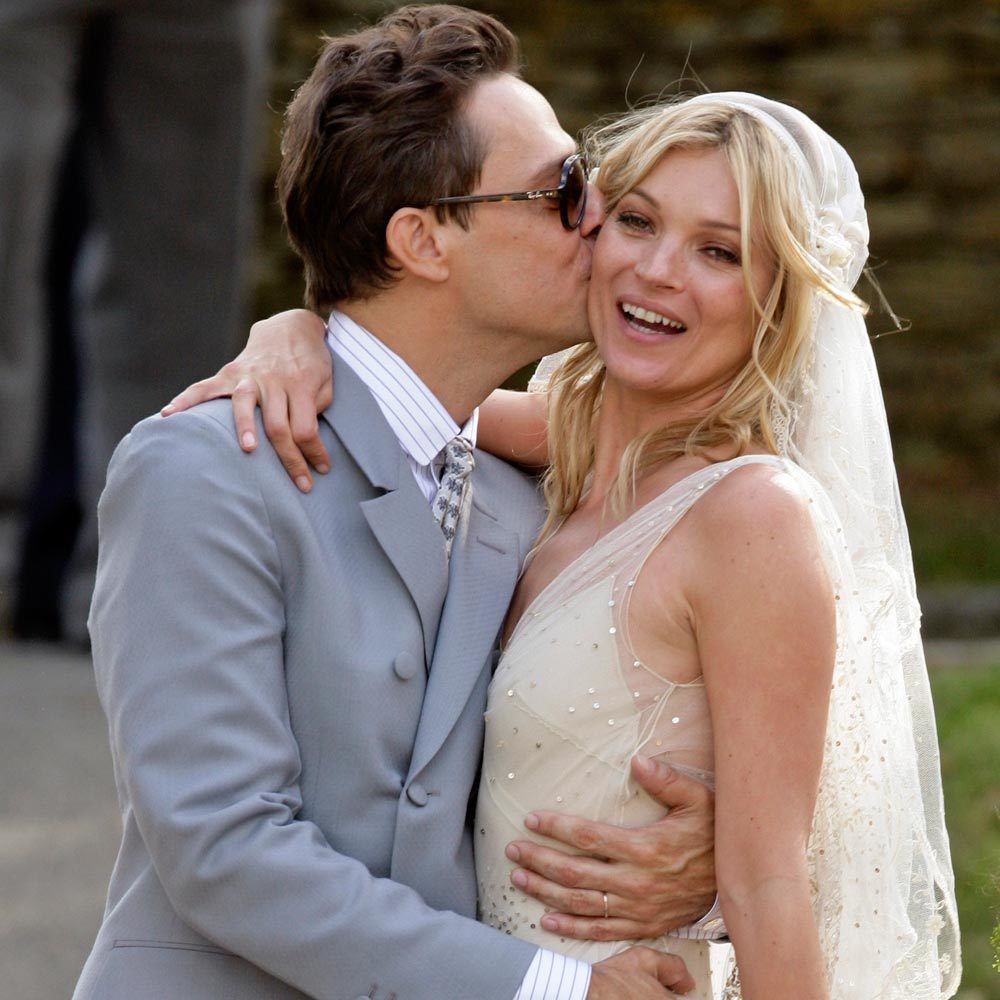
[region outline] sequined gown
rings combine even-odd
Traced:
[[[595,963],[634,942],[583,942],[557,937],[540,927],[544,906],[514,888],[508,880],[513,866],[504,853],[508,841],[530,837],[522,820],[531,809],[557,810],[625,826],[644,825],[663,816],[664,808],[629,780],[629,760],[638,751],[670,761],[673,766],[711,784],[713,772],[711,724],[703,679],[678,684],[657,673],[635,655],[629,636],[629,600],[646,559],[690,507],[729,472],[749,462],[783,463],[771,456],[746,456],[693,473],[647,504],[576,559],[541,592],[523,614],[498,665],[488,698],[485,751],[476,822],[476,858],[481,920],[540,945]],[[674,935],[643,943],[681,955],[699,985],[688,997],[706,1000],[712,996],[707,942],[691,936],[698,932],[683,928]]]

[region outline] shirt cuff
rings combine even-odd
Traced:
[[[728,937],[728,933],[723,918],[720,899],[717,893],[711,909],[691,926],[709,933],[705,936],[715,939]]]
[[[544,949],[539,949],[527,971],[521,985],[513,1000],[585,1000],[589,988],[592,970],[590,964]]]

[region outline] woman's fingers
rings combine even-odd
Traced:
[[[292,439],[306,462],[323,475],[331,468],[329,455],[320,437],[316,407],[317,399],[314,391],[298,385],[294,391],[290,391],[288,397],[289,419]]]
[[[252,379],[244,378],[237,383],[232,392],[232,405],[237,438],[244,451],[250,452],[256,448],[257,440],[255,413],[258,401],[259,391]]]
[[[265,432],[287,473],[301,492],[308,493],[312,487],[312,479],[306,459],[296,443],[291,430],[288,396],[282,391],[271,394],[264,391],[261,401],[262,416]]]
[[[230,395],[234,387],[230,378],[222,370],[212,377],[193,383],[176,396],[165,406],[161,409],[160,414],[166,416],[186,410],[193,406],[205,401]]]

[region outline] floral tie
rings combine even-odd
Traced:
[[[433,513],[445,536],[446,554],[449,558],[462,507],[463,496],[468,478],[474,468],[475,462],[472,443],[460,436],[450,440],[443,450],[444,460],[439,487],[433,503]]]

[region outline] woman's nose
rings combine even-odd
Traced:
[[[654,244],[648,245],[644,254],[636,261],[635,268],[636,275],[642,280],[658,287],[679,288],[684,285],[684,262],[682,249],[662,240]]]

